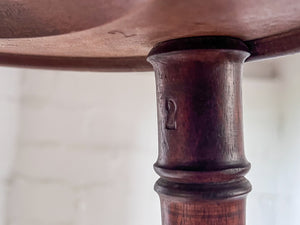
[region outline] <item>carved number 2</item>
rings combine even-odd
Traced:
[[[166,129],[173,130],[175,130],[177,126],[175,118],[176,114],[177,108],[175,101],[171,99],[167,99],[166,102],[167,117],[166,122]]]

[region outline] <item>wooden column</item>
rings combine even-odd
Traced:
[[[156,183],[155,188],[160,197],[162,210],[162,225],[245,225],[245,202],[246,195],[251,189],[251,185],[244,177],[250,166],[244,155],[243,142],[241,84],[241,70],[243,62],[249,55],[246,45],[238,39],[226,37],[193,37],[167,41],[159,44],[153,48],[148,57],[148,61],[153,65],[156,77],[158,113],[159,149],[158,159],[154,166],[155,170],[161,177]]]

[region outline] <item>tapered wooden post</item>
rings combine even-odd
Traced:
[[[250,167],[244,155],[243,143],[241,88],[241,70],[244,60],[249,56],[246,45],[240,40],[227,37],[196,37],[173,40],[158,44],[149,54],[148,61],[153,65],[156,75],[158,114],[159,146],[159,155],[154,167],[156,171],[161,177],[156,183],[155,188],[161,198],[162,216],[162,225],[245,225],[245,202],[246,195],[251,189],[250,183],[243,177]]]

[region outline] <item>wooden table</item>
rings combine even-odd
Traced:
[[[1,0],[0,5],[0,65],[11,66],[73,70],[114,71],[146,71],[154,68],[156,76],[158,113],[159,153],[158,159],[154,166],[155,170],[161,177],[154,186],[161,199],[163,225],[245,225],[245,196],[251,189],[251,184],[243,177],[251,167],[245,157],[243,147],[241,88],[241,72],[243,62],[294,53],[300,51],[300,0],[261,0],[249,1],[231,0],[223,1],[185,0],[47,0]]]

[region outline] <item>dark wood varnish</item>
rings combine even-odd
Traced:
[[[223,37],[199,37],[195,38],[173,40],[158,44],[150,53],[148,60],[153,66],[156,74],[158,115],[159,149],[158,159],[154,166],[156,171],[161,177],[154,187],[160,196],[161,201],[163,225],[245,225],[245,197],[251,188],[250,183],[243,177],[251,166],[244,156],[243,141],[241,97],[241,70],[243,62],[249,55],[246,45],[238,39]]]

